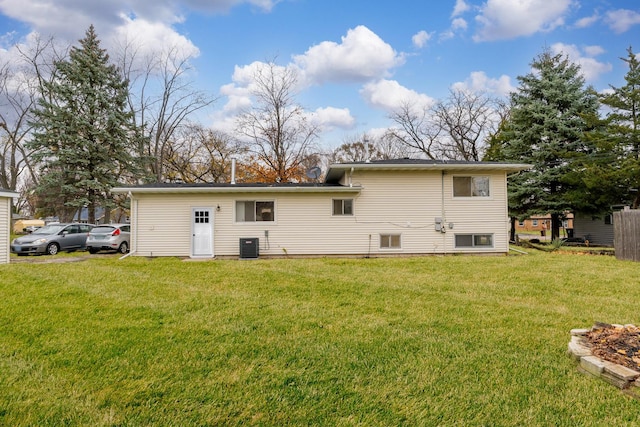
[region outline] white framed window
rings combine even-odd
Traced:
[[[493,248],[493,234],[455,234],[455,248]]]
[[[353,215],[353,207],[354,203],[353,199],[332,199],[333,207],[333,212],[332,210],[334,216],[345,216],[345,215],[349,216]]]
[[[536,227],[540,224],[539,223],[537,219],[533,219],[535,220],[532,220],[532,226]]]
[[[490,180],[488,176],[453,176],[453,193],[454,197],[490,197]]]
[[[518,223],[519,226],[523,227],[525,223],[524,224],[524,220],[519,220]]]
[[[237,200],[235,204],[235,210],[236,208],[235,216],[236,222],[273,222],[275,217],[275,205],[274,201]]]
[[[380,234],[380,249],[401,249],[401,234]]]

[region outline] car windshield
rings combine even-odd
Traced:
[[[96,227],[91,230],[91,234],[107,234],[112,233],[115,229],[115,227],[111,226],[99,226],[97,227]]]
[[[48,235],[55,234],[61,231],[65,226],[66,225],[62,225],[56,224],[58,225],[48,225],[40,228],[31,233],[33,235],[37,234],[38,235]]]

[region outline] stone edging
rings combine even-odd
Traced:
[[[594,329],[572,329],[570,332],[571,336],[571,340],[568,344],[568,353],[578,364],[578,370],[583,373],[588,374],[601,379],[608,383],[613,385],[640,400],[640,372],[612,362],[605,360],[593,355],[591,350],[587,342],[586,335]],[[612,325],[621,327],[623,325]]]

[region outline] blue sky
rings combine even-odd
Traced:
[[[296,99],[322,128],[320,143],[326,147],[336,147],[345,139],[379,131],[391,125],[388,115],[399,103],[407,100],[425,105],[446,97],[450,88],[464,88],[504,96],[518,87],[517,76],[528,73],[533,59],[545,49],[564,53],[581,65],[588,84],[600,90],[622,85],[626,67],[619,57],[626,57],[629,45],[640,53],[640,2],[636,0],[400,0],[393,1],[275,0],[0,0],[0,57],[10,54],[15,43],[29,43],[29,35],[35,32],[73,43],[82,38],[87,27],[93,23],[105,49],[110,49],[123,34],[135,37],[149,52],[172,44],[192,57],[194,85],[219,99],[201,120],[208,126],[230,131],[239,107],[247,105],[251,71],[265,61],[274,60],[283,67],[295,67],[299,72],[301,84]]]

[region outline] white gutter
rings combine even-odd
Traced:
[[[531,169],[533,165],[527,164],[479,162],[477,163],[436,163],[400,163],[396,164],[384,163],[368,163],[346,164],[334,164],[330,165],[329,169],[340,170],[347,170],[353,168],[357,169],[376,170],[485,170],[508,171],[517,172],[523,170]]]
[[[111,190],[112,193],[127,193],[131,194],[135,193],[144,194],[161,193],[165,194],[170,193],[337,193],[357,193],[362,190],[362,186],[353,186],[349,187],[337,186],[293,186],[289,187],[279,186],[247,186],[239,187],[237,184],[232,187],[204,186],[193,186],[144,187],[116,187]]]

